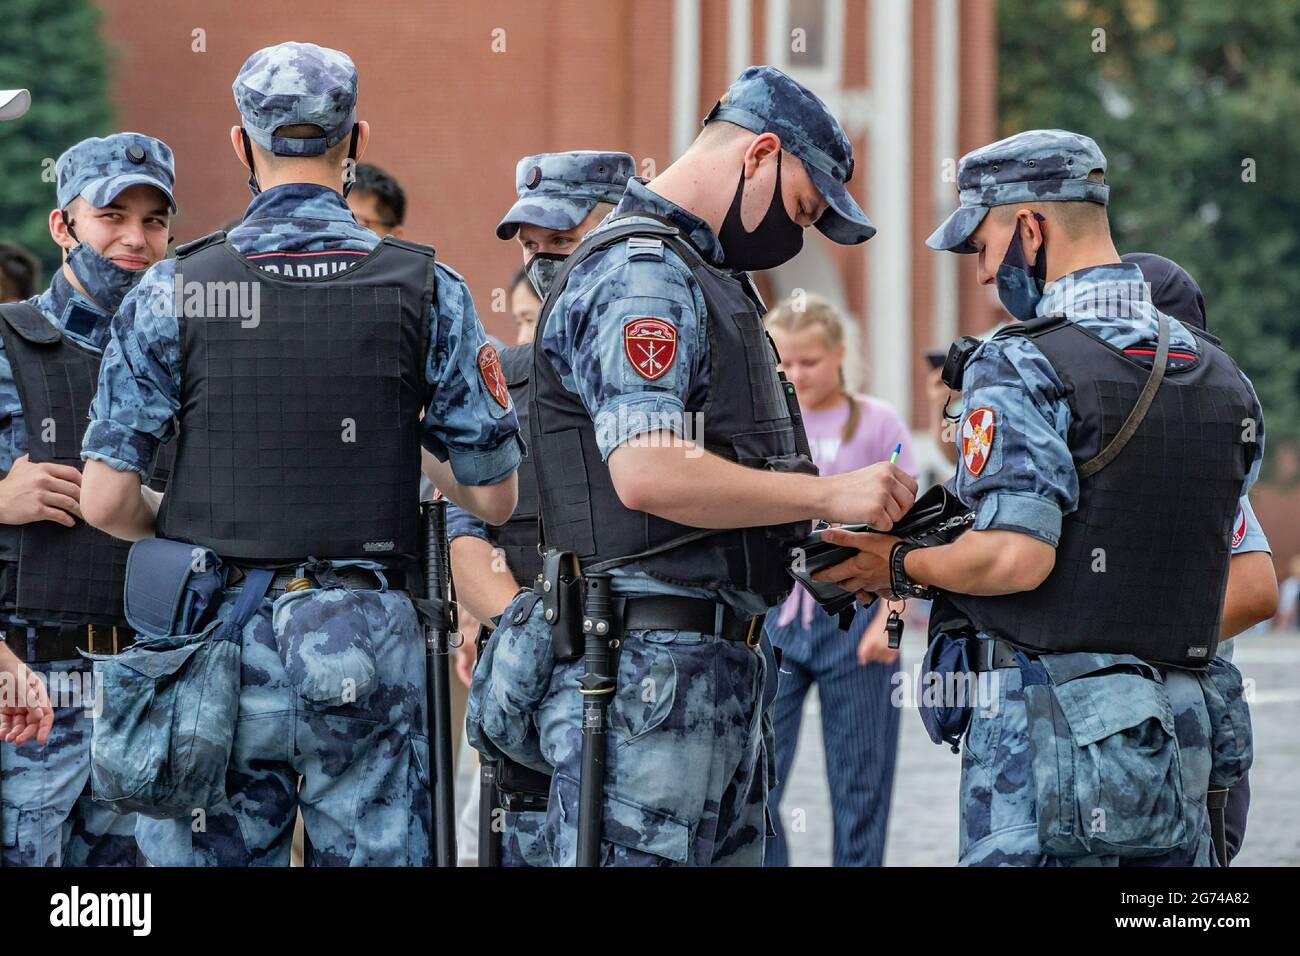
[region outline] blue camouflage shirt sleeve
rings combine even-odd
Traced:
[[[964,372],[962,400],[964,412],[956,438],[958,448],[957,491],[962,500],[976,512],[975,530],[1000,529],[1026,533],[1055,546],[1059,543],[1063,516],[1077,508],[1078,478],[1067,441],[1070,414],[1063,384],[1042,352],[1022,336],[1002,336],[984,343],[969,361]]]
[[[464,280],[453,269],[437,263],[437,300],[432,311],[432,328],[426,378],[430,389],[423,425],[423,446],[441,461],[449,461],[457,480],[466,485],[487,485],[503,480],[518,468],[524,446],[514,409],[507,393],[503,404],[493,397],[479,364],[485,348],[491,349]]]
[[[110,337],[101,363],[97,391],[91,407],[89,426],[83,440],[82,457],[101,461],[120,471],[133,470],[147,480],[159,444],[173,439],[175,415],[180,406],[179,353],[179,331],[173,308],[175,260],[166,260],[151,267],[125,299],[111,323]]]
[[[447,517],[447,529],[448,539],[452,540],[459,537],[474,537],[479,538],[491,544],[492,540],[489,533],[487,524],[479,518],[468,511],[453,503],[448,500]]]
[[[663,430],[688,438],[685,409],[700,370],[707,361],[707,330],[700,318],[706,313],[701,293],[688,268],[669,249],[651,244],[630,254],[626,242],[588,259],[572,274],[566,287],[576,292],[563,295],[543,332],[543,349],[553,361],[566,387],[578,395],[594,424],[598,448],[603,458],[636,435]]]

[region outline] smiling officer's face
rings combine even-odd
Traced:
[[[66,253],[76,246],[78,240],[87,242],[90,247],[122,268],[137,271],[145,269],[162,259],[165,255],[170,233],[170,214],[168,201],[157,188],[138,183],[124,190],[106,206],[95,208],[79,197],[70,202],[67,212],[77,236],[73,239],[57,213],[50,218],[55,240]]]

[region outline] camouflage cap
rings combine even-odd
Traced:
[[[875,228],[845,187],[854,171],[852,147],[843,129],[824,103],[809,90],[779,70],[765,65],[747,67],[703,120],[704,125],[715,120],[729,122],[759,134],[771,132],[779,136],[783,148],[800,159],[813,182],[829,206],[816,223],[817,229],[839,244],[856,244],[867,240],[875,234]]]
[[[233,84],[234,97],[246,131],[254,143],[276,155],[293,156],[320,156],[350,133],[355,122],[358,75],[352,60],[342,52],[308,43],[285,42],[254,52],[242,66]],[[303,139],[276,136],[275,131],[283,125],[315,125],[323,130],[323,136]]]
[[[124,132],[101,138],[88,138],[76,144],[63,153],[56,162],[57,200],[59,207],[65,209],[74,198],[80,196],[96,209],[108,206],[125,188],[140,184],[153,186],[165,194],[172,212],[177,208],[173,195],[175,174],[173,153],[169,146],[158,139],[137,132]]]
[[[992,206],[1037,201],[1086,200],[1106,205],[1110,188],[1103,182],[1090,181],[1088,177],[1095,170],[1105,173],[1106,159],[1095,141],[1084,135],[1062,130],[1051,129],[1026,131],[969,152],[958,163],[957,182],[961,204],[925,242],[932,249],[971,254],[976,251],[969,238]]]
[[[15,90],[0,90],[0,121],[16,119],[26,113],[30,105],[30,94],[25,88]]]
[[[520,225],[527,224],[558,231],[570,230],[588,217],[599,202],[617,204],[622,197],[628,180],[636,174],[634,160],[627,152],[569,151],[526,156],[517,163],[515,184],[518,198],[495,229],[499,239],[510,239],[516,234]]]

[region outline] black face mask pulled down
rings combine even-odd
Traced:
[[[745,184],[743,168],[732,203],[721,226],[719,237],[726,263],[730,268],[743,271],[756,271],[775,267],[789,261],[801,250],[803,242],[803,229],[788,216],[782,196],[781,155],[779,151],[776,184],[769,206],[762,220],[754,230],[746,231],[741,220],[741,205]]]

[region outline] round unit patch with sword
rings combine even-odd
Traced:
[[[677,330],[672,324],[660,318],[643,317],[630,320],[624,325],[623,336],[625,355],[637,373],[647,380],[653,381],[663,376],[670,368],[675,358],[677,346]]]
[[[494,400],[503,408],[508,407],[510,402],[508,387],[496,348],[490,342],[484,344],[479,350],[477,356],[477,366],[484,384]]]
[[[995,415],[993,409],[986,407],[980,407],[970,411],[963,424],[961,434],[961,445],[963,464],[969,474],[977,477],[985,466],[991,454],[995,425]]]

